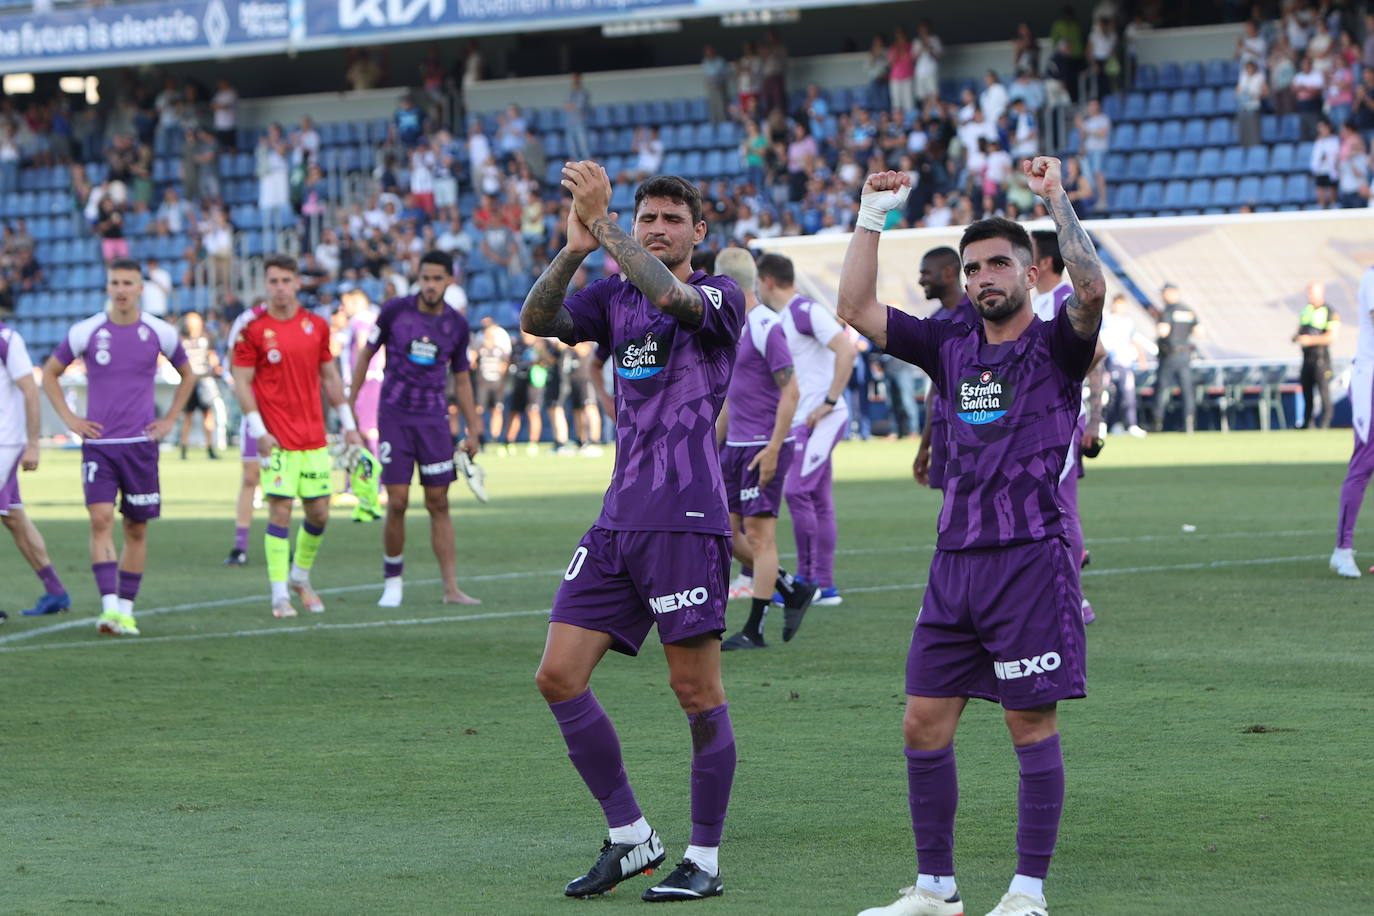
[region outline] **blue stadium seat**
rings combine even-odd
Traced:
[[[1204,74],[1203,79],[1206,85],[1211,87],[1220,88],[1228,86],[1225,64],[1225,60],[1208,60],[1204,66]]]
[[[719,148],[724,149],[736,148],[740,140],[738,123],[732,121],[723,121],[714,126],[714,145]]]
[[[1216,105],[1214,113],[1219,116],[1234,116],[1237,111],[1237,99],[1234,90],[1234,86],[1230,88],[1223,88],[1216,90]]]
[[[722,165],[724,169],[724,173],[729,176],[738,177],[744,175],[745,171],[745,167],[744,162],[737,148],[722,151]]]
[[[689,117],[688,104],[688,100],[683,98],[670,99],[668,104],[669,111],[667,120],[670,122],[679,123],[687,121]]]
[[[1136,71],[1134,89],[1141,91],[1146,91],[1156,89],[1159,83],[1158,68],[1152,64],[1140,64]]]
[[[704,96],[699,95],[688,100],[688,105],[689,111],[688,120],[694,122],[706,121],[709,115],[707,102]]]
[[[1263,205],[1275,207],[1283,202],[1285,193],[1284,182],[1284,176],[1274,175],[1269,175],[1262,178],[1259,195],[1259,202]]]
[[[1123,96],[1114,93],[1103,97],[1101,101],[1102,109],[1103,113],[1114,123],[1120,121],[1123,105]]]
[[[1134,92],[1127,95],[1119,118],[1113,121],[1131,122],[1144,120],[1146,115],[1146,94],[1138,92]]]
[[[1148,214],[1157,212],[1163,209],[1163,196],[1164,188],[1162,184],[1157,182],[1150,182],[1141,186],[1136,212]]]
[[[1191,116],[1194,112],[1194,107],[1191,89],[1180,89],[1172,92],[1169,99],[1168,116],[1174,118],[1185,118]]]
[[[671,151],[666,154],[663,164],[662,171],[666,174],[681,174],[685,154],[677,151]]]
[[[1129,155],[1126,178],[1133,181],[1140,181],[1145,178],[1148,168],[1150,154],[1145,152],[1134,152]]]
[[[1306,171],[1307,163],[1299,164],[1294,158],[1295,147],[1290,143],[1280,143],[1273,146],[1270,151],[1270,159],[1269,168],[1278,173],[1285,173],[1299,171]]]
[[[1188,185],[1187,208],[1202,210],[1211,206],[1213,201],[1213,186],[1211,181],[1207,179],[1196,179]]]
[[[705,173],[704,166],[704,153],[699,150],[691,150],[684,157],[681,174],[687,177],[695,180],[704,177]]]
[[[1171,180],[1165,185],[1162,208],[1171,211],[1177,211],[1187,206],[1188,190],[1187,182],[1176,180]]]
[[[1152,151],[1159,148],[1159,122],[1153,121],[1146,121],[1141,124],[1137,132],[1135,146],[1140,149]]]
[[[714,143],[714,126],[708,122],[696,126],[693,137],[692,146],[697,149],[705,149],[711,147]]]
[[[1162,90],[1171,90],[1179,88],[1183,85],[1181,68],[1178,62],[1165,62],[1160,66],[1158,84],[1158,88]]]
[[[1182,149],[1175,155],[1170,177],[1182,179],[1190,179],[1195,178],[1202,174],[1198,167],[1198,153],[1192,149]]]
[[[1213,186],[1212,193],[1212,207],[1229,209],[1238,205],[1237,182],[1235,178],[1227,176],[1217,179]]]
[[[630,106],[629,112],[630,124],[637,126],[650,124],[653,121],[650,106],[647,102],[636,102]]]
[[[1266,114],[1261,116],[1260,123],[1261,128],[1260,133],[1260,138],[1263,143],[1274,143],[1279,141],[1279,116],[1272,114]]]
[[[1286,204],[1307,204],[1315,201],[1315,193],[1311,177],[1305,174],[1291,174],[1286,177],[1282,202]]]
[[[1207,146],[1229,146],[1235,142],[1235,124],[1230,118],[1214,118],[1208,124],[1206,142]]]
[[[1160,129],[1159,144],[1157,148],[1172,150],[1180,148],[1183,144],[1183,122],[1178,120],[1170,120],[1162,123]]]
[[[1300,117],[1297,113],[1284,114],[1280,119],[1279,134],[1278,140],[1288,142],[1297,142],[1302,139]]]
[[[560,130],[544,135],[546,153],[552,161],[565,159],[568,154],[568,150],[565,133]]]
[[[1146,119],[1162,119],[1169,116],[1169,92],[1158,90],[1149,94],[1146,107]]]
[[[1245,149],[1245,160],[1240,174],[1266,174],[1270,171],[1268,146],[1258,145]]]
[[[1152,180],[1163,180],[1169,178],[1173,172],[1174,160],[1174,154],[1166,149],[1151,154],[1144,178]]]
[[[712,179],[723,177],[725,172],[723,161],[723,154],[721,150],[717,149],[712,149],[707,152],[703,166],[704,174]]]
[[[467,277],[466,291],[470,300],[479,303],[489,301],[495,298],[495,285],[491,276],[485,272],[480,272]]]
[[[666,100],[657,99],[653,100],[648,103],[648,124],[661,124],[669,120],[669,106]]]
[[[1201,117],[1209,117],[1216,114],[1216,93],[1214,89],[1204,87],[1197,90],[1193,98],[1191,114]]]
[[[1104,171],[1106,178],[1110,183],[1122,180],[1127,174],[1128,159],[1123,153],[1109,153],[1106,158]]]
[[[1241,175],[1244,162],[1245,151],[1243,147],[1232,146],[1223,150],[1215,148],[1207,150],[1217,157],[1218,163],[1214,169],[1206,173],[1213,176],[1226,175]]]
[[[1181,73],[1181,82],[1182,86],[1195,88],[1203,85],[1203,65],[1201,62],[1191,61],[1182,64]]]

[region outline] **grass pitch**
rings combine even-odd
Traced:
[[[488,455],[490,504],[482,507],[454,487],[462,585],[485,602],[480,608],[442,607],[424,514],[412,508],[405,607],[379,610],[380,526],[332,521],[314,576],[330,607],[322,618],[271,619],[256,520],[250,568],[224,569],[238,463],[163,458],[164,519],[154,523],[137,639],[97,639],[76,453],[47,452],[40,472],[23,477],[24,496],[78,605],[62,618],[18,618],[40,588],[12,548],[0,548],[1,601],[13,617],[0,631],[0,913],[399,913],[548,914],[641,909],[642,877],[599,900],[568,901],[560,888],[592,862],[604,832],[599,810],[574,773],[553,720],[532,684],[550,599],[576,540],[596,515],[611,459]],[[1343,581],[1327,571],[1348,431],[1114,438],[1081,485],[1091,563],[1083,583],[1100,616],[1089,630],[1089,697],[1060,711],[1069,776],[1066,813],[1047,892],[1055,915],[1374,913],[1368,802],[1374,771],[1371,580]],[[740,760],[722,859],[727,896],[698,906],[744,914],[843,914],[890,901],[914,874],[900,733],[904,655],[933,543],[936,497],[909,480],[910,444],[854,441],[837,452],[842,607],[813,609],[795,642],[724,660]],[[641,658],[608,657],[593,684],[620,731],[628,769],[646,813],[677,857],[687,841],[689,740],[653,636]],[[996,708],[975,701],[958,736],[961,801],[955,862],[970,915],[993,908],[1014,868],[1016,764]]]

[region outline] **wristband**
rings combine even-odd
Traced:
[[[837,406],[838,400],[827,396],[824,400],[825,404],[833,407]]]
[[[245,420],[249,434],[255,439],[265,436],[268,432],[263,421],[259,411],[253,411],[245,415]]]
[[[355,418],[352,410],[347,403],[337,407],[338,416],[341,429],[345,431],[356,431],[357,427]]]
[[[883,230],[889,212],[903,206],[911,190],[910,185],[904,185],[893,191],[869,192],[861,196],[861,206],[856,219],[856,227],[878,232]]]

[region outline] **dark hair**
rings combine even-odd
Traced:
[[[964,251],[969,244],[980,241],[999,238],[1009,241],[1015,250],[1023,254],[1025,261],[1028,265],[1033,263],[1031,240],[1025,228],[1018,223],[1001,217],[992,217],[971,223],[965,230],[961,238],[959,248],[961,259]]]
[[[275,254],[267,257],[264,261],[264,270],[274,267],[295,274],[299,273],[298,261],[294,257],[284,254]]]
[[[686,205],[690,210],[693,226],[702,221],[702,201],[700,192],[692,183],[681,177],[672,175],[655,175],[642,182],[636,192],[634,199],[634,211],[636,215],[644,199],[651,197],[667,198]]]
[[[795,285],[795,272],[793,262],[785,256],[774,253],[765,253],[758,259],[757,268],[760,277],[767,277],[786,288]]]
[[[1036,261],[1049,257],[1052,261],[1052,267],[1055,273],[1060,274],[1064,273],[1064,264],[1056,232],[1049,230],[1038,230],[1032,233],[1033,244],[1033,255]]]
[[[428,264],[442,267],[448,274],[452,275],[453,271],[453,259],[449,254],[441,250],[433,249],[425,253],[420,260],[420,266]]]
[[[929,261],[941,269],[948,267],[952,269],[957,273],[959,269],[961,261],[959,253],[947,246],[941,246],[925,253],[922,258],[923,261]]]
[[[700,270],[711,275],[715,274],[716,251],[708,249],[698,249],[693,253],[690,263],[693,270]]]
[[[119,258],[112,261],[106,269],[111,272],[116,270],[131,271],[138,273],[141,278],[142,272],[141,265],[135,260],[131,258]]]

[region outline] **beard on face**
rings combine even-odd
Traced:
[[[1000,290],[986,292],[997,292],[1001,297],[999,301],[991,304],[985,303],[981,298],[975,299],[974,304],[981,317],[995,323],[1005,320],[1017,312],[1025,303],[1026,299],[1024,294],[1010,293]]]

